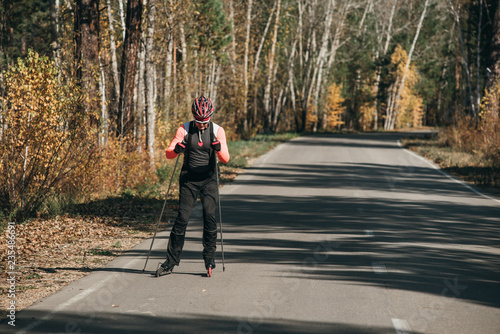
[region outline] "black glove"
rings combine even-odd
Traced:
[[[181,142],[177,143],[174,149],[174,152],[178,154],[183,153],[184,153],[185,149],[185,143]]]
[[[218,141],[213,141],[211,144],[212,149],[213,149],[218,152],[221,150],[221,146],[220,141],[216,140]]]

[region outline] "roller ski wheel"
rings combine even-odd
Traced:
[[[207,277],[211,277],[212,276],[212,272],[213,270],[216,266],[214,260],[208,260],[210,261],[206,261],[205,265],[207,270]]]

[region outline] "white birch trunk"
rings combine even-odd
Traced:
[[[145,38],[145,34],[144,29],[141,34],[142,35],[141,40],[139,52],[138,67],[137,75],[136,76],[137,90],[135,95],[136,103],[137,116],[135,136],[137,144],[137,150],[140,154],[142,152],[143,134],[143,126],[145,123],[145,111],[146,107],[145,94],[145,61],[146,51],[144,45]]]
[[[403,73],[402,77],[401,82],[397,90],[397,94],[396,98],[394,102],[394,106],[393,114],[397,114],[399,106],[399,102],[404,86],[407,73],[410,66],[411,60],[415,47],[425,16],[429,0],[426,0],[424,6],[423,12],[422,13],[418,24],[416,33],[413,40],[405,67]],[[394,129],[395,117],[393,117],[390,127],[391,130]]]
[[[328,68],[331,68],[336,58],[336,52],[340,46],[340,41],[342,33],[344,26],[345,20],[347,16],[349,10],[350,4],[346,4],[343,9],[338,23],[336,27],[334,36],[333,40],[331,44],[331,49],[328,62]]]
[[[266,117],[270,117],[270,107],[272,78],[274,73],[274,66],[276,47],[278,31],[281,5],[281,0],[277,0],[277,8],[276,17],[272,42],[269,59],[268,71],[267,82],[265,87],[264,98],[264,110]]]
[[[106,95],[106,85],[105,74],[103,66],[99,56],[100,75],[99,80],[99,85],[101,97],[101,117],[102,129],[101,127],[99,142],[102,147],[107,146],[108,134],[109,114],[108,113]]]
[[[220,82],[221,74],[221,67],[217,62],[215,63],[216,67],[215,82],[213,90],[213,100],[216,105],[218,104],[218,87]]]
[[[165,75],[164,92],[164,96],[167,106],[169,105],[168,101],[170,100],[171,94],[171,86],[173,55],[173,39],[171,33],[169,33],[170,37],[169,36],[169,41],[167,49]],[[168,106],[167,109],[168,111]]]
[[[480,8],[479,10],[480,12],[478,24],[477,40],[476,61],[477,61],[476,66],[476,95],[477,113],[480,114],[481,103],[480,82],[480,62],[481,44],[482,24],[483,4],[483,0],[480,0]]]
[[[148,14],[147,19],[146,58],[146,98],[147,102],[146,127],[146,143],[149,155],[151,168],[153,167],[155,162],[155,125],[156,121],[155,110],[155,80],[154,47],[154,41],[156,6],[156,0],[148,0],[147,9]]]
[[[315,67],[310,88],[308,96],[309,100],[311,96],[311,92],[314,92],[313,101],[313,105],[317,107],[319,99],[319,95],[322,82],[322,73],[324,68],[330,36],[331,26],[333,18],[333,13],[335,5],[335,0],[329,0],[325,18],[324,29],[322,37],[321,46]],[[318,121],[313,126],[313,132],[317,131]],[[318,112],[318,108],[315,108],[315,113],[317,117]]]
[[[235,32],[234,15],[234,11],[233,0],[230,0],[229,3],[229,20],[231,24],[231,35],[232,39],[231,44],[231,56],[229,57],[231,61],[230,62],[231,69],[233,73],[233,76],[236,76],[236,37]]]
[[[123,0],[119,0],[119,9],[121,21],[122,33],[122,41],[124,41],[125,40],[126,30],[125,16],[124,5]],[[128,0],[124,0],[126,1]]]
[[[252,81],[256,80],[255,79],[256,74],[258,70],[258,66],[260,59],[260,55],[262,51],[263,45],[264,45],[266,36],[272,20],[273,14],[275,10],[276,6],[276,3],[274,3],[274,7],[273,8],[266,24],[266,26],[262,35],[260,43],[255,57],[253,70],[252,73]]]
[[[245,134],[248,132],[248,95],[249,85],[248,74],[249,52],[250,35],[251,21],[251,16],[252,10],[253,0],[249,0],[247,6],[246,34],[245,38],[244,55],[244,69],[243,73],[244,77],[244,86],[243,107],[244,117],[243,130]]]
[[[112,16],[111,7],[111,0],[107,0],[107,10],[109,22],[110,46],[111,57],[112,63],[112,71],[114,86],[115,102],[120,101],[120,82],[119,78],[118,65],[116,51],[116,46],[114,32],[115,34],[114,25],[114,20]]]
[[[392,37],[391,35],[392,29],[393,19],[397,3],[398,0],[394,0],[389,19],[388,27],[386,33],[386,39],[383,51],[384,57],[387,53],[390,41]],[[382,70],[378,66],[377,71],[374,87],[374,96],[376,97],[378,94],[381,77],[380,71]],[[374,127],[373,125],[374,130],[378,130],[378,101],[379,100],[375,99],[375,104],[374,123]]]
[[[302,77],[303,63],[303,38],[302,40],[303,32],[303,16],[304,8],[303,10],[302,0],[298,0],[299,17],[298,26],[299,46],[299,63],[301,74]]]
[[[255,78],[258,70],[258,66],[260,59],[260,55],[262,51],[263,45],[264,45],[266,36],[272,20],[273,14],[275,10],[276,6],[276,1],[270,14],[263,33],[261,39],[257,52],[255,56],[254,65],[252,73],[252,81],[254,84],[254,105],[253,124],[257,124],[257,96],[258,88],[256,84],[255,83]]]
[[[182,59],[183,66],[182,68],[182,72],[185,86],[184,87],[184,92],[186,101],[185,102],[189,103],[190,97],[189,90],[190,88],[188,72],[188,63],[187,46],[184,25],[185,24],[181,21],[179,25],[180,37],[181,41]]]

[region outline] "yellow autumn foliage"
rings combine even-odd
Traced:
[[[326,101],[326,130],[332,130],[338,126],[344,124],[344,123],[340,118],[345,109],[342,105],[345,99],[341,96],[342,85],[338,85],[333,82],[328,88],[328,93]]]
[[[306,115],[306,129],[312,132],[314,128],[318,121],[317,110],[317,108],[313,103],[309,102],[308,107]]]
[[[398,102],[398,110],[395,110],[396,114],[395,126],[398,128],[405,127],[416,127],[421,126],[424,114],[423,109],[423,99],[419,96],[415,94],[415,87],[419,79],[419,75],[416,66],[410,64],[406,74],[403,90],[400,93],[400,98]],[[397,79],[394,89],[399,89],[400,80],[403,76],[408,57],[406,51],[398,44],[394,52],[391,56],[391,64],[395,65],[395,71],[394,75]]]
[[[31,51],[25,59],[21,59],[5,73],[5,95],[0,98],[0,195],[3,213],[11,218],[22,219],[35,213],[47,198],[55,194],[67,193],[82,186],[82,180],[88,177],[89,166],[92,159],[93,135],[88,116],[79,111],[80,95],[74,83],[64,84],[58,83],[57,72],[54,62]]]

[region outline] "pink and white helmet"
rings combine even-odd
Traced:
[[[214,108],[212,102],[207,98],[203,96],[199,97],[199,98],[195,99],[192,105],[192,112],[196,122],[201,123],[208,123],[213,115],[214,111]]]

